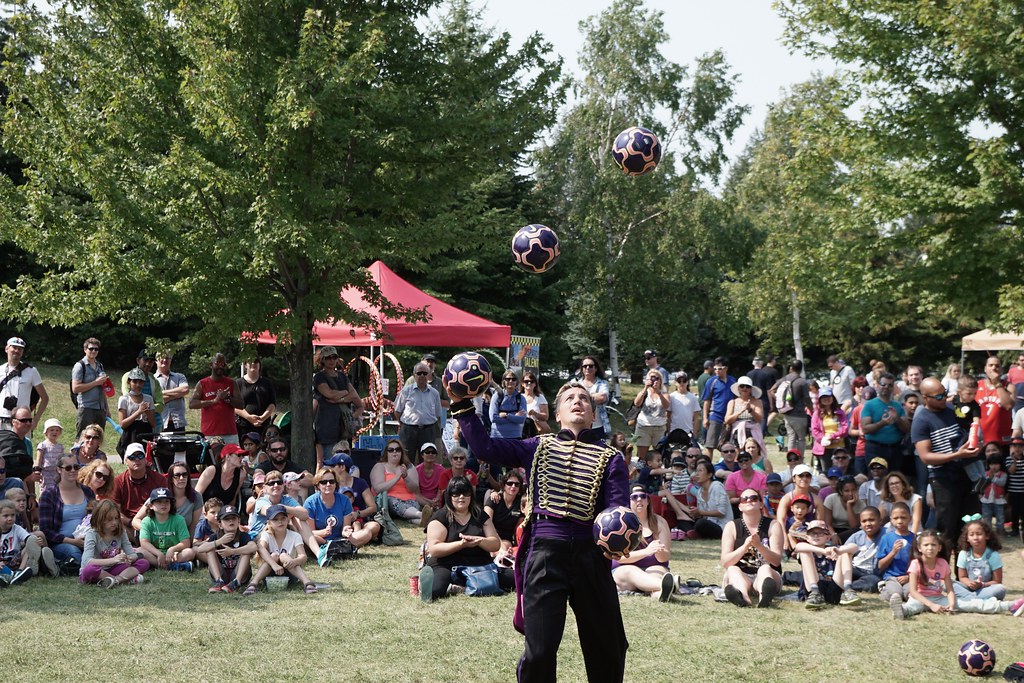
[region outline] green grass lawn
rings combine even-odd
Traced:
[[[0,591],[5,639],[5,677],[18,681],[90,680],[109,681],[305,680],[324,677],[347,681],[511,681],[523,642],[511,625],[513,597],[471,599],[461,596],[426,605],[408,595],[408,577],[415,573],[421,530],[405,526],[406,547],[369,549],[353,560],[324,569],[308,569],[311,579],[332,585],[314,597],[294,590],[245,598],[239,595],[208,595],[206,574],[185,575],[151,571],[142,586],[105,590],[68,579],[40,578]],[[876,596],[867,596],[862,606],[808,612],[801,603],[783,601],[769,610],[740,609],[702,597],[675,597],[667,605],[641,596],[620,599],[629,642],[627,681],[801,681],[828,679],[859,681],[940,681],[964,679],[954,660],[959,645],[969,638],[982,638],[996,647],[1001,667],[1024,656],[1024,621],[1005,616],[926,614],[898,623]],[[673,544],[671,571],[709,583],[721,582],[717,542],[690,541]],[[571,612],[559,659],[560,681],[585,681],[585,672]],[[1002,553],[1011,598],[1024,595],[1024,563],[1019,542],[1013,540]],[[64,384],[50,378],[66,378],[68,369],[47,368],[44,374],[56,407],[48,413],[74,424]]]

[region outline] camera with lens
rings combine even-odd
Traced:
[[[13,411],[17,406],[17,396],[6,396],[3,401],[3,406],[5,410],[9,411]]]

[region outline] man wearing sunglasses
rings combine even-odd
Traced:
[[[423,443],[434,443],[436,447],[440,436],[439,426],[444,415],[440,393],[430,383],[431,370],[426,362],[420,362],[414,367],[412,384],[406,384],[396,399],[393,413],[400,422],[399,439],[408,454],[419,454]]]
[[[973,485],[964,468],[965,464],[978,456],[980,448],[968,448],[967,435],[959,425],[954,410],[947,405],[947,393],[940,380],[929,376],[920,386],[925,409],[918,409],[913,422],[911,436],[921,460],[928,466],[937,516],[936,527],[947,541],[954,542],[959,536],[963,523],[962,516],[980,512],[980,500],[972,491]]]
[[[14,410],[11,420],[12,428],[0,430],[0,456],[5,462],[5,475],[8,482],[16,482],[17,488],[25,488],[25,479],[29,478],[32,474],[33,461],[31,455],[31,444],[28,438],[34,423],[31,411],[25,407]],[[8,489],[15,484],[7,484]],[[7,488],[0,488],[1,493]]]
[[[36,422],[40,420],[47,406],[49,399],[38,370],[22,361],[26,346],[24,340],[18,337],[10,337],[5,348],[8,362],[0,366],[0,427],[9,429],[11,425],[10,419],[15,409],[21,407],[33,409]],[[38,401],[34,406],[32,399],[33,388],[36,392]]]
[[[77,410],[76,425],[76,438],[88,424],[104,424],[110,413],[106,395],[103,388],[108,379],[102,364],[98,360],[100,341],[95,338],[88,338],[83,345],[85,355],[73,368],[71,378],[71,390]]]
[[[524,467],[528,473],[525,494],[528,515],[515,568],[517,599],[513,625],[525,635],[525,649],[517,670],[519,681],[548,681],[557,679],[557,652],[563,633],[567,603],[573,608],[589,681],[622,681],[627,643],[610,562],[593,541],[593,521],[608,506],[627,506],[629,485],[624,459],[603,440],[603,428],[594,429],[595,402],[585,385],[574,381],[561,387],[553,404],[560,431],[520,440],[491,438],[476,413],[471,399],[452,400],[452,412],[477,459],[511,468]]]
[[[131,523],[140,507],[147,503],[151,492],[155,489],[166,486],[166,478],[153,470],[149,470],[144,446],[139,443],[128,444],[125,453],[126,470],[115,477],[112,498],[120,505],[122,521],[129,534],[133,533]]]

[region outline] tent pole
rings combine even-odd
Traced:
[[[384,355],[384,347],[381,345],[377,358],[379,370],[379,375],[381,379],[382,393],[380,400],[382,405],[385,397],[385,393],[383,389],[385,379],[384,372],[384,365],[383,361]],[[385,432],[385,417],[382,409],[378,421],[378,435],[382,436]]]

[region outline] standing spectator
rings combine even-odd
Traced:
[[[676,377],[676,389],[669,394],[670,406],[670,415],[669,434],[680,429],[692,438],[696,436],[695,429],[699,430],[701,415],[701,407],[696,397],[689,389],[689,378],[686,372],[680,372]]]
[[[519,389],[519,379],[514,370],[508,369],[502,376],[502,389],[493,396],[490,405],[490,413],[492,428],[492,438],[505,438],[518,439],[522,437],[523,427],[527,418],[527,401]]]
[[[891,373],[883,372],[878,379],[876,390],[877,394],[876,398],[866,402],[861,413],[861,427],[866,439],[865,457],[870,460],[881,458],[886,461],[888,470],[901,469],[901,446],[903,435],[911,428],[903,406],[892,398],[895,380]],[[936,391],[935,395],[943,392]]]
[[[1007,488],[1007,499],[1010,510],[1008,520],[1012,525],[1012,533],[1016,536],[1024,536],[1024,436],[1013,436],[1010,441],[1009,450],[1010,454],[1005,462],[1008,479]]]
[[[271,424],[276,411],[276,392],[272,382],[262,375],[262,360],[257,357],[243,364],[243,374],[238,383],[243,408],[235,408],[235,418],[239,441],[246,433],[257,432],[262,438],[267,426]]]
[[[1014,404],[1014,385],[1007,386],[1001,378],[1002,372],[1001,363],[998,357],[990,356],[986,361],[984,378],[979,383],[975,398],[981,409],[981,428],[985,441],[998,441],[1004,443],[1011,437],[1011,410]]]
[[[706,433],[705,446],[708,456],[712,457],[724,435],[724,422],[728,405],[733,395],[731,389],[737,380],[728,374],[728,363],[724,357],[717,357],[713,367],[715,374],[705,385],[701,398],[703,409],[703,426]]]
[[[861,416],[865,402],[875,398],[876,394],[875,389],[866,385],[861,387],[859,393],[861,400],[853,409],[850,416],[848,435],[853,442],[852,447],[854,457],[853,466],[853,472],[857,475],[867,475],[866,440],[862,427]]]
[[[0,367],[0,429],[10,429],[13,412],[16,408],[28,408],[34,411],[34,421],[38,425],[48,404],[49,398],[39,373],[34,367],[23,362],[23,356],[26,348],[25,341],[18,337],[11,337],[7,342],[5,349],[8,361]],[[34,388],[38,395],[38,403],[32,406],[32,392]]]
[[[647,368],[647,374],[652,370],[657,371],[662,377],[662,385],[666,387],[670,384],[670,379],[668,371],[660,365],[657,350],[649,349],[644,351],[645,364]]]
[[[760,452],[765,452],[762,428],[764,412],[760,388],[754,386],[751,379],[742,375],[730,389],[735,398],[729,401],[726,412],[724,423],[725,428],[729,430],[732,442],[743,447],[749,437],[757,443]]]
[[[227,365],[224,354],[216,353],[211,359],[211,375],[199,381],[189,403],[189,408],[201,410],[201,433],[207,438],[220,437],[225,444],[230,443],[240,445],[234,419],[234,410],[243,406],[236,383],[226,377]]]
[[[845,412],[849,412],[854,397],[852,384],[856,376],[855,371],[836,355],[830,355],[827,360],[827,364],[830,369],[830,385],[838,407]]]
[[[760,389],[763,405],[762,434],[767,433],[767,425],[770,413],[774,410],[769,399],[772,388],[778,380],[778,373],[774,367],[766,367],[764,359],[759,356],[754,358],[752,362],[753,368],[748,375],[754,387]]]
[[[1024,353],[1019,353],[1017,359],[1011,366],[1008,371],[1007,381],[1011,384],[1015,385],[1024,381]]]
[[[117,446],[118,453],[123,457],[129,444],[142,442],[142,435],[156,433],[158,422],[152,396],[143,392],[144,376],[145,372],[137,368],[128,373],[129,391],[120,397],[118,403],[119,425],[123,430]]]
[[[818,471],[825,472],[831,465],[831,459],[833,451],[845,443],[845,437],[850,427],[844,411],[838,407],[836,399],[830,387],[824,387],[819,392],[819,397],[811,419],[811,431],[813,439],[812,452],[817,462]]]
[[[150,396],[157,424],[162,424],[162,416],[164,401],[160,384],[153,373],[156,369],[156,358],[154,354],[146,349],[142,349],[138,353],[136,358],[137,368],[142,374],[144,382],[142,389],[142,393]],[[122,395],[128,395],[130,386],[130,375],[136,370],[134,369],[122,374],[121,385]]]
[[[942,383],[949,395],[955,395],[958,390],[958,383],[961,377],[961,369],[960,365],[956,363],[952,363],[947,368],[945,375],[942,380]]]
[[[634,400],[634,405],[641,408],[640,412],[637,417],[635,436],[636,456],[639,463],[645,461],[649,449],[657,445],[662,438],[668,434],[668,423],[671,416],[671,404],[660,373],[655,369],[648,369],[644,389]]]
[[[85,356],[73,367],[71,391],[76,397],[77,416],[76,421],[76,437],[86,425],[96,424],[103,425],[110,414],[103,386],[109,381],[101,363],[97,359],[101,344],[97,338],[89,338],[84,343]]]
[[[715,363],[711,360],[706,360],[703,365],[703,372],[698,377],[696,381],[697,385],[697,396],[703,396],[704,390],[707,383],[714,375],[713,368]]]
[[[523,394],[526,399],[527,416],[535,425],[535,434],[546,433],[550,432],[548,403],[540,388],[538,375],[530,370],[523,372],[522,384],[523,388]]]
[[[783,414],[787,432],[787,450],[798,450],[802,455],[806,448],[806,440],[809,429],[809,416],[812,405],[808,383],[803,376],[803,362],[799,359],[793,359],[789,365],[787,375],[781,380],[789,383],[787,396],[791,396],[791,410]]]
[[[315,411],[314,426],[317,462],[318,468],[323,461],[325,449],[330,453],[330,449],[340,440],[350,438],[355,435],[348,434],[343,421],[343,410],[350,410],[355,406],[350,407],[343,404],[354,404],[353,396],[354,392],[345,373],[338,368],[339,356],[334,346],[325,346],[320,349],[317,363],[318,369],[313,378],[313,395]]]
[[[184,431],[187,427],[185,399],[190,389],[186,375],[170,370],[173,357],[170,352],[157,352],[157,370],[154,376],[161,391],[164,403],[164,409],[161,413],[162,420],[161,429],[165,431],[177,432]]]
[[[444,388],[440,376],[435,372],[437,360],[435,355],[431,353],[426,353],[421,360],[428,367],[428,384],[436,390],[440,397],[442,410],[441,417],[436,426],[436,435],[434,441],[439,453],[446,453],[442,438],[444,429],[445,413],[449,408],[450,402]],[[409,377],[406,381],[405,386],[412,386],[415,382],[415,377]],[[414,454],[417,451],[409,451]]]
[[[582,378],[580,382],[589,392],[595,403],[595,416],[594,429],[601,428],[606,439],[612,432],[606,406],[610,399],[609,383],[604,379],[604,372],[597,358],[593,356],[585,356],[581,362]]]
[[[951,545],[958,539],[964,514],[980,513],[980,502],[972,490],[973,486],[964,469],[964,462],[978,457],[979,449],[967,447],[966,436],[959,426],[953,409],[947,406],[944,390],[939,380],[929,377],[921,383],[925,410],[918,410],[915,416],[912,432],[912,437],[921,460],[928,466],[937,516],[937,528]]]
[[[399,437],[405,453],[418,454],[423,443],[431,442],[436,444],[437,427],[443,415],[443,411],[440,394],[429,383],[430,370],[426,362],[419,362],[414,369],[414,383],[403,387],[395,401],[394,414],[400,423]]]
[[[38,481],[38,475],[33,472],[32,446],[29,437],[33,423],[33,419],[28,408],[17,408],[12,415],[12,429],[0,429],[0,456],[6,464],[4,467],[5,471],[0,479],[0,494],[6,490],[3,486],[5,476],[9,486],[15,486],[19,488],[25,488],[25,480],[34,477],[34,481]]]

